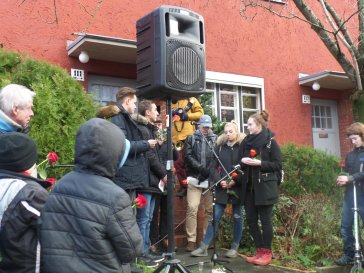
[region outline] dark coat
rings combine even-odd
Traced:
[[[354,150],[347,154],[345,161],[345,171],[349,173],[349,181],[352,182],[355,180],[358,184],[359,185],[358,189],[362,190],[361,191],[357,193],[363,194],[364,186],[364,171],[363,173],[364,167],[364,147],[358,147],[360,148],[355,148]],[[353,190],[353,183],[348,183],[345,187],[346,191],[351,193]],[[363,167],[360,166],[363,164]],[[361,172],[361,168],[363,169]]]
[[[112,115],[111,122],[118,126],[123,132],[126,138],[130,141],[131,147],[128,157],[123,167],[119,169],[116,175],[113,179],[114,182],[125,190],[133,190],[147,187],[149,183],[149,169],[146,154],[149,148],[149,144],[143,137],[142,133],[130,115],[119,103],[115,105],[110,105],[105,107],[99,111],[98,116],[104,118]]]
[[[213,155],[212,151],[210,147],[214,147],[216,140],[216,135],[210,131],[206,138],[210,145],[204,141],[202,134],[200,130],[196,130],[193,135],[189,136],[186,140],[184,146],[185,144],[185,167],[186,175],[197,178],[202,181],[208,178],[208,172],[206,176],[201,173],[201,168],[204,168],[208,170],[211,164],[213,159]],[[202,146],[203,145],[207,146],[205,148],[206,165],[202,166],[201,162]]]
[[[75,170],[61,178],[51,192],[42,215],[41,237],[42,249],[42,261],[44,265],[44,272],[56,273],[61,272],[102,272],[115,273],[130,272],[129,262],[133,261],[142,251],[142,238],[131,207],[131,201],[128,194],[111,180],[119,167],[120,162],[125,150],[125,139],[123,133],[114,125],[107,121],[94,118],[81,125],[76,138],[75,153]]]
[[[241,153],[242,157],[250,157],[250,150],[255,149],[260,157],[261,161],[262,161],[261,166],[249,166],[241,163],[244,174],[243,179],[244,183],[243,192],[250,191],[254,191],[255,205],[272,205],[278,201],[278,180],[277,173],[282,169],[281,154],[279,146],[273,137],[275,136],[270,130],[266,129],[263,143],[260,147],[248,146],[247,141],[249,141],[250,136],[248,135],[241,144]]]
[[[162,193],[158,187],[160,181],[167,173],[165,165],[164,165],[159,153],[159,147],[157,144],[154,149],[150,149],[146,152],[146,156],[148,160],[148,164],[150,172],[149,175],[149,183],[148,187],[138,189],[138,192],[142,192],[153,193],[161,194]],[[134,114],[132,117],[134,121],[138,124],[139,128],[142,133],[144,139],[148,140],[149,139],[156,139],[156,132],[158,128],[147,120],[145,117],[139,114]]]
[[[48,192],[40,185],[41,181],[28,176],[4,170],[0,170],[0,208],[7,208],[0,216],[1,227],[0,230],[0,257],[1,255],[0,270],[1,273],[21,273],[36,272],[36,266],[40,266],[40,256],[37,252],[37,247],[40,247],[37,231],[37,226],[39,217],[48,196]]]
[[[235,165],[239,165],[241,159],[240,148],[240,144],[243,140],[245,136],[244,134],[240,134],[236,143],[232,146],[228,146],[224,135],[220,135],[216,142],[215,153],[216,153],[227,172],[233,171]],[[242,176],[241,172],[237,171],[238,176],[235,180],[235,185],[231,189],[236,193],[237,197],[231,194],[227,194],[227,190],[222,188],[219,184],[216,188],[216,203],[223,204],[233,204],[242,205],[243,203],[244,197],[242,189]],[[223,178],[226,174],[215,157],[211,166],[211,170],[209,179],[210,185],[217,182]]]

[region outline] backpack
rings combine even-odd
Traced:
[[[278,170],[280,171],[276,171],[276,174],[278,179],[277,184],[278,182],[278,186],[282,183],[284,182],[284,170],[282,169]],[[268,148],[270,154],[271,152],[271,147],[272,139],[274,138],[271,138],[269,143],[268,143],[266,147]]]

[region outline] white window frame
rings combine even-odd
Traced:
[[[258,110],[265,109],[265,99],[264,79],[259,77],[246,76],[234,74],[218,72],[210,71],[206,71],[206,82],[217,83],[236,86],[236,87],[240,86],[241,88],[248,87],[257,88],[261,90],[260,94],[254,95],[250,95],[252,96],[257,97],[258,106]],[[239,119],[235,121],[239,123],[241,129],[244,131],[244,127],[246,126],[241,119],[243,118],[240,107],[238,107],[237,112],[238,118]],[[241,92],[241,97],[236,96],[236,98],[242,102],[243,95],[246,96],[250,96],[248,94]],[[216,91],[216,87],[214,96],[215,98],[215,109],[217,109],[217,104],[216,100],[217,96]],[[221,104],[220,106],[220,113],[221,111]],[[248,108],[243,110],[249,110]],[[219,116],[221,118],[221,112]]]

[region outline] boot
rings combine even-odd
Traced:
[[[191,256],[198,257],[204,257],[208,256],[207,250],[208,246],[209,245],[207,245],[202,242],[201,241],[200,247],[195,250],[191,252]]]
[[[272,260],[272,251],[269,249],[262,249],[262,255],[255,260],[254,263],[254,264],[264,266],[270,264]]]
[[[230,250],[229,250],[225,253],[225,257],[232,258],[238,257],[237,256],[238,252],[237,252],[239,245],[234,243],[231,246]]]
[[[246,262],[250,263],[254,263],[256,259],[257,260],[262,254],[262,248],[257,248],[256,251],[256,255],[254,256],[248,257],[246,258]]]
[[[191,241],[188,241],[186,248],[187,253],[188,252],[191,252],[195,250],[196,248],[196,243]]]

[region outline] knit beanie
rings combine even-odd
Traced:
[[[37,161],[38,156],[36,143],[30,137],[25,134],[16,132],[0,134],[0,169],[2,169],[17,172],[22,172],[30,169]]]

